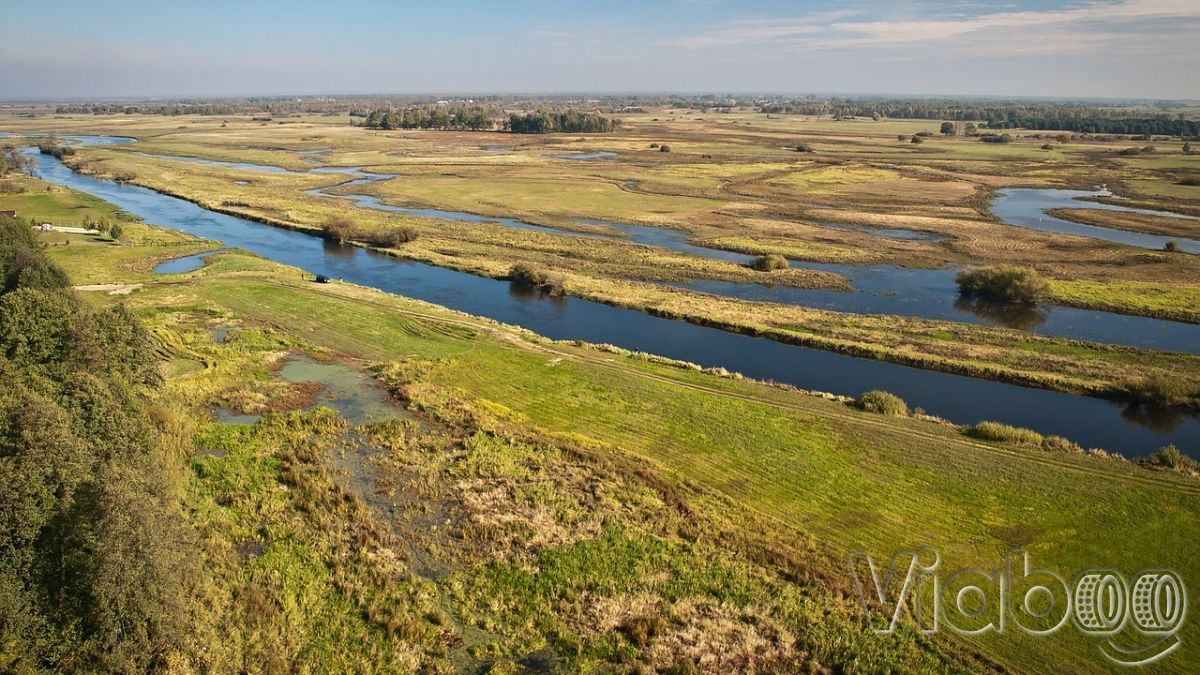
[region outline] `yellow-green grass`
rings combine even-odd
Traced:
[[[389,201],[438,207],[494,215],[505,213],[537,213],[565,217],[583,217],[650,222],[661,220],[665,217],[678,220],[695,214],[714,211],[722,206],[722,202],[708,199],[645,194],[628,191],[610,182],[597,180],[513,179],[501,176],[483,182],[454,176],[409,176],[404,178],[374,183],[361,189]]]
[[[51,223],[58,226],[80,227],[87,218],[94,222],[104,218],[114,221],[120,218],[117,208],[97,197],[74,191],[14,172],[0,179],[2,183],[22,192],[0,192],[0,210],[15,210],[19,218]]]
[[[1063,304],[1102,308],[1117,312],[1131,311],[1147,315],[1200,323],[1200,305],[1197,300],[1200,289],[1195,286],[1132,281],[1108,281],[1055,279],[1050,281],[1055,300]]]
[[[1166,180],[1131,180],[1125,186],[1136,196],[1142,196],[1161,197],[1193,201],[1200,201],[1200,186],[1194,185],[1184,185]]]
[[[794,172],[781,177],[772,178],[768,182],[787,186],[805,192],[816,194],[830,194],[836,192],[838,187],[845,185],[895,179],[899,174],[890,171],[859,166],[839,166]]]

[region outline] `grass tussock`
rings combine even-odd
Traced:
[[[773,271],[788,268],[788,261],[783,255],[776,253],[767,254],[756,256],[750,263],[750,267],[759,271]]]
[[[1150,464],[1182,473],[1196,473],[1200,468],[1200,462],[1185,454],[1173,444],[1169,444],[1151,454],[1148,459]]]
[[[1028,447],[1042,447],[1045,440],[1043,435],[1035,431],[1028,429],[991,421],[982,421],[972,426],[967,427],[966,434],[976,439],[999,442]]]

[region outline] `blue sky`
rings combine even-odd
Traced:
[[[3,37],[0,41],[0,98],[422,92],[598,91],[822,92],[1200,98],[1200,77],[1196,73],[1200,25],[1200,0],[1122,0],[971,2],[961,0],[827,1],[746,0],[402,2],[225,1],[181,2],[2,0]]]

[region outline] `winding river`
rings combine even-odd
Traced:
[[[1020,307],[960,298],[954,278],[958,269],[907,268],[884,264],[838,264],[789,261],[794,268],[832,272],[845,278],[857,292],[707,280],[697,280],[669,285],[720,296],[863,314],[885,314],[1009,327],[1043,335],[1169,351],[1200,353],[1200,325],[1145,317],[1058,306]],[[747,265],[753,256],[689,243],[687,233],[677,230],[581,218],[574,222],[608,228],[614,235],[589,233],[533,224],[510,218],[484,216],[472,213],[387,204],[371,194],[331,194],[326,187],[307,190],[307,194],[349,200],[357,206],[411,216],[470,222],[489,222],[515,228],[566,236],[587,237],[621,236],[636,243],[710,259]],[[1014,218],[1030,219],[1030,208],[1056,208],[1079,197],[1108,194],[1100,192],[1025,190],[1004,193],[994,208]],[[394,178],[389,174],[369,173],[358,167],[323,166],[303,172],[338,174],[354,177],[337,187],[351,187]],[[277,166],[142,153],[149,157],[251,171],[292,172]],[[853,230],[888,238],[937,239],[930,233],[823,222],[823,226]],[[1031,201],[1019,196],[1025,192],[1066,194],[1056,200],[1047,194]],[[1100,204],[1111,211],[1124,208]]]
[[[1195,455],[1200,448],[1200,421],[1195,416],[1125,407],[1113,402],[918,369],[795,346],[671,320],[575,298],[553,300],[522,292],[501,281],[391,257],[355,247],[342,247],[313,236],[206,210],[193,203],[136,186],[79,175],[51,156],[40,156],[36,172],[45,180],[98,196],[149,222],[247,250],[282,263],[527,328],[554,339],[574,339],[611,344],[711,366],[721,366],[755,378],[791,383],[802,388],[854,395],[873,388],[889,390],[933,414],[961,423],[990,419],[1066,436],[1088,447],[1101,447],[1138,457],[1170,442]]]

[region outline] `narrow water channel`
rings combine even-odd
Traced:
[[[177,229],[300,268],[531,329],[550,338],[607,343],[711,366],[721,366],[755,378],[789,383],[804,388],[855,396],[868,389],[885,389],[904,397],[911,405],[964,424],[988,418],[1067,437],[1090,447],[1101,447],[1135,456],[1144,455],[1170,442],[1193,454],[1200,454],[1200,419],[1191,415],[1130,409],[1113,402],[929,371],[782,344],[578,299],[552,300],[517,291],[506,282],[399,259],[358,248],[338,246],[320,238],[206,210],[190,202],[140,187],[92,178],[75,173],[53,157],[39,155],[37,173],[45,180],[95,195],[153,224]]]

